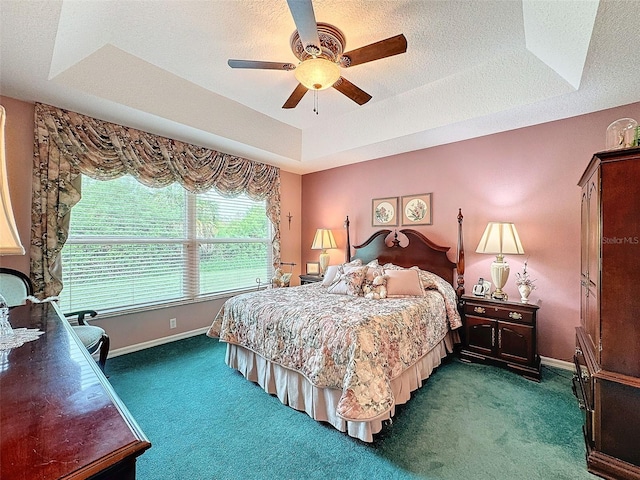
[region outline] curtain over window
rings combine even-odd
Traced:
[[[189,192],[202,193],[213,189],[223,197],[246,195],[249,199],[266,201],[266,214],[273,226],[271,244],[273,265],[280,263],[280,172],[278,168],[103,121],[47,105],[36,104],[35,117],[31,257],[31,274],[37,296],[59,295],[62,288],[61,251],[68,237],[70,210],[80,199],[80,173],[98,180],[112,180],[128,174],[144,185],[155,188],[164,187],[177,182]]]

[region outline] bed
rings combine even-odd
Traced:
[[[296,287],[267,289],[235,296],[227,300],[206,334],[227,343],[226,363],[269,393],[277,396],[283,404],[304,412],[316,420],[329,423],[338,430],[366,442],[373,442],[373,437],[395,413],[395,406],[407,402],[412,394],[453,349],[461,323],[457,308],[459,296],[464,292],[464,249],[462,239],[462,213],[458,214],[458,247],[455,263],[446,256],[449,248],[437,245],[415,230],[378,231],[362,244],[353,247],[356,252],[352,257],[347,217],[347,262],[332,269],[337,272],[333,283],[328,272],[324,281]],[[386,298],[354,292],[371,285],[384,277]],[[336,293],[336,288],[351,288],[349,293]]]

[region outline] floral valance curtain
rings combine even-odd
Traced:
[[[279,168],[100,120],[51,106],[37,103],[35,109],[35,136],[33,182],[31,260],[31,275],[36,295],[42,297],[57,295],[62,291],[60,253],[67,238],[71,208],[80,200],[80,173],[101,180],[111,180],[129,173],[144,185],[152,187],[163,187],[177,181],[187,190],[198,193],[214,188],[222,195],[231,196],[244,193],[255,199],[267,199],[267,215],[275,228],[272,242],[274,266],[280,264],[280,172]]]

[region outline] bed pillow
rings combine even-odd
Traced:
[[[423,270],[416,266],[410,268],[418,272],[424,289],[426,290],[431,289],[436,289],[444,283],[449,285],[447,282],[437,275],[431,272]]]
[[[366,274],[367,266],[362,266],[360,267],[343,267],[338,269],[337,281],[336,279],[328,288],[328,293],[355,296],[360,295],[362,284]]]
[[[421,296],[425,295],[420,276],[418,270],[408,269],[403,269],[399,270],[393,269],[385,270],[385,276],[387,276],[387,282],[386,286],[387,292],[387,297],[398,297]]]
[[[354,266],[362,266],[363,264],[361,259],[354,259],[354,260],[342,264],[343,267]]]
[[[340,266],[341,265],[332,265],[328,266],[323,278],[322,283],[323,286],[327,287],[331,285],[333,283],[337,276],[338,270]]]
[[[328,266],[322,281],[322,285],[327,287],[333,284],[338,279],[338,275],[340,268],[362,266],[362,260],[358,259],[353,260],[353,261],[339,265],[332,265]]]
[[[391,263],[387,263],[383,265],[383,269],[386,270],[404,270],[408,268],[404,267]]]

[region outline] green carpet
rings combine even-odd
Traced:
[[[452,479],[567,480],[596,479],[586,471],[581,430],[581,413],[571,392],[571,372],[543,367],[543,381],[538,384],[496,367],[463,363],[454,359],[443,363],[406,405],[399,406],[392,425],[386,426],[372,445],[353,439],[286,406],[224,364],[225,345],[203,335],[111,359],[106,363],[109,380],[152,443],[152,447],[138,459],[138,478],[142,480],[165,479],[423,479],[437,480]]]

